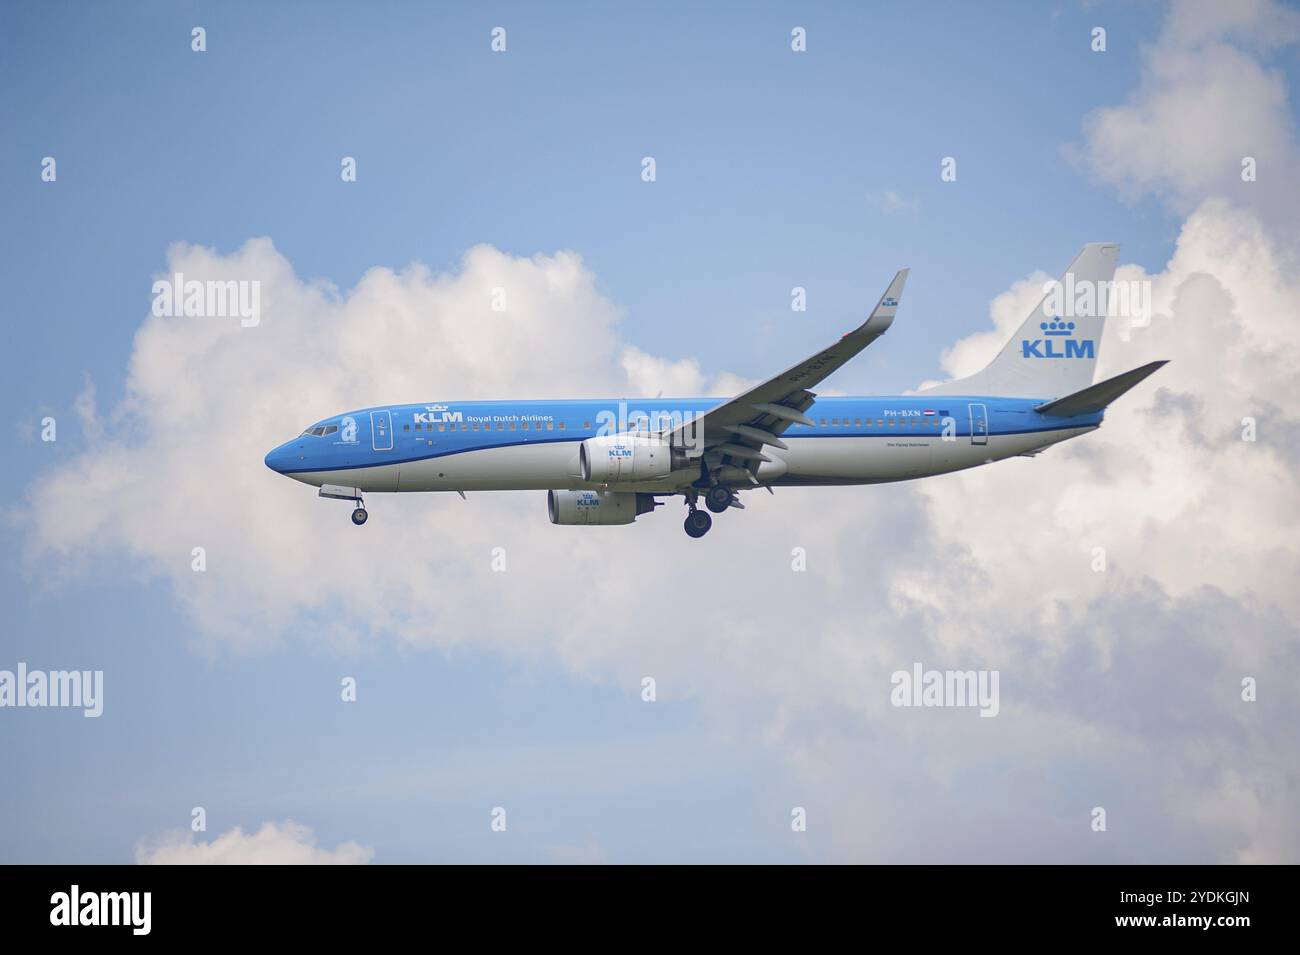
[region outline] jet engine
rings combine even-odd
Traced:
[[[682,449],[674,449],[661,436],[616,434],[585,439],[580,446],[580,473],[584,481],[594,483],[611,483],[655,480],[668,476],[672,470],[691,466]]]
[[[548,495],[548,510],[551,523],[559,525],[615,525],[630,524],[640,515],[651,511],[658,505],[651,494],[623,492],[601,492],[585,490],[549,490]]]

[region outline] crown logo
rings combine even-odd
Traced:
[[[1040,323],[1040,327],[1044,332],[1046,336],[1071,336],[1075,327],[1075,321],[1066,321],[1055,315],[1051,322],[1044,322]]]

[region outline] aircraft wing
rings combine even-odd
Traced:
[[[812,424],[803,413],[813,402],[815,394],[810,390],[857,355],[891,326],[908,274],[908,268],[897,273],[866,321],[833,344],[762,383],[704,413],[700,418],[682,425],[669,433],[673,443],[686,447],[689,456],[710,455],[752,471],[769,458],[761,450],[764,445],[787,448],[778,436],[793,423]]]

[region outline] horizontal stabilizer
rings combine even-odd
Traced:
[[[1054,417],[1069,417],[1100,412],[1111,403],[1168,362],[1161,359],[1095,384],[1067,396],[1039,405],[1034,410],[1041,414]]]

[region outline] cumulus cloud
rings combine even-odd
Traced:
[[[1085,143],[1071,152],[1096,178],[1115,185],[1131,200],[1151,193],[1167,200],[1185,213],[1210,194],[1227,196],[1287,222],[1298,211],[1293,181],[1298,159],[1284,75],[1260,59],[1300,40],[1300,11],[1266,0],[1226,4],[1206,0],[1174,4],[1158,41],[1143,48],[1141,82],[1124,104],[1099,108],[1084,120]],[[1247,156],[1256,160],[1257,182],[1242,182],[1242,161]]]
[[[264,275],[264,317],[255,330],[147,318],[138,336],[127,393],[82,454],[32,488],[28,514],[32,558],[113,560],[123,553],[166,580],[213,648],[258,649],[287,638],[358,647],[376,639],[444,649],[469,642],[516,659],[550,658],[586,679],[632,688],[654,673],[662,700],[693,699],[710,734],[775,750],[790,770],[771,796],[811,811],[805,849],[819,859],[1124,858],[1124,850],[1077,841],[1097,803],[1142,832],[1125,834],[1132,859],[1300,858],[1294,824],[1296,704],[1275,688],[1253,711],[1237,697],[1241,677],[1295,671],[1299,616],[1296,463],[1287,458],[1297,423],[1277,397],[1296,391],[1298,291],[1272,239],[1251,212],[1214,200],[1189,217],[1169,265],[1151,276],[1154,314],[1146,327],[1110,326],[1100,354],[1106,375],[1161,357],[1174,362],[1114,407],[1101,431],[1028,459],[912,484],[754,494],[701,542],[686,541],[673,506],[626,528],[557,528],[546,523],[541,494],[372,496],[372,522],[358,531],[339,507],[263,468],[262,451],[325,412],[385,400],[523,394],[626,393],[634,379],[648,392],[660,373],[684,389],[709,382],[693,364],[632,351],[617,335],[617,308],[592,292],[594,278],[569,256],[516,259],[481,247],[456,274],[371,272],[347,294],[299,279],[267,242],[255,242],[229,257],[184,246],[171,264],[197,276]],[[913,663],[1002,671],[1002,715],[963,722],[971,713],[901,710],[889,706],[890,673]],[[513,314],[482,313],[534,342],[525,356],[469,336],[449,350],[438,342],[489,287],[505,283]],[[1026,314],[1043,277],[1034,274],[994,302],[995,321],[1007,329]],[[1002,327],[953,346],[947,368],[964,373],[1006,330]],[[189,552],[207,546],[208,574],[191,573]],[[1259,441],[1241,441],[1242,418],[1259,420]],[[491,573],[492,548],[505,547],[507,574]],[[572,339],[597,342],[593,355],[567,347]],[[806,556],[807,572],[791,570],[796,547]],[[413,600],[437,579],[438,600]],[[1106,571],[1094,572],[1095,548],[1105,550]],[[579,595],[554,613],[556,592]],[[511,599],[484,601],[506,584]]]
[[[1089,160],[1108,180],[1169,196],[1190,209],[1169,262],[1154,272],[1123,265],[1119,276],[1152,283],[1150,323],[1109,322],[1098,372],[1107,376],[1161,357],[1173,362],[1114,406],[1100,431],[1028,458],[906,485],[754,493],[700,542],[686,541],[672,505],[625,528],[555,528],[546,523],[541,494],[372,496],[367,528],[352,528],[344,509],[263,468],[262,453],[323,414],[390,401],[737,391],[737,379],[712,377],[689,358],[655,355],[622,339],[618,311],[572,254],[517,258],[480,246],[454,272],[372,269],[351,291],[301,279],[266,239],[226,256],[188,245],[171,250],[167,268],[197,278],[262,280],[262,324],[146,317],[136,337],[125,396],[87,429],[85,451],[32,486],[25,509],[29,558],[47,565],[128,560],[166,582],[214,649],[257,650],[287,639],[358,648],[375,639],[442,649],[470,642],[514,659],[549,658],[584,678],[630,689],[653,673],[661,700],[692,699],[712,736],[777,752],[788,772],[756,797],[787,828],[790,805],[807,806],[810,826],[798,845],[813,858],[895,860],[1295,861],[1300,858],[1299,704],[1279,676],[1300,670],[1298,422],[1288,399],[1300,384],[1300,288],[1293,276],[1294,229],[1215,189],[1232,150],[1213,143],[1210,164],[1183,158],[1195,138],[1181,114],[1208,105],[1180,51],[1207,50],[1206,70],[1253,100],[1236,131],[1283,155],[1293,148],[1266,69],[1240,62],[1242,45],[1287,32],[1272,5],[1251,5],[1216,32],[1176,11],[1133,99],[1089,127]],[[930,666],[1001,671],[1001,714],[892,708],[889,675],[918,661]],[[956,376],[980,367],[1035,304],[1047,274],[1033,273],[992,302],[993,326],[949,347],[943,368]],[[1106,807],[1111,831],[1091,833],[1089,811]],[[208,573],[190,572],[191,547],[207,547]],[[1240,700],[1244,677],[1260,680],[1258,703]],[[1164,145],[1129,129],[1134,123],[1166,130]],[[507,574],[491,573],[492,548],[505,547]],[[507,290],[507,311],[490,309],[494,288]],[[1257,440],[1243,441],[1243,420],[1255,420]]]
[[[136,863],[144,865],[356,865],[370,863],[374,851],[349,840],[332,849],[319,848],[315,835],[309,827],[290,821],[280,823],[266,821],[255,833],[247,833],[237,827],[209,841],[199,841],[193,832],[183,831],[170,832],[158,838],[137,844],[135,851]]]
[[[593,277],[571,253],[517,259],[486,246],[471,249],[455,273],[434,274],[420,265],[398,272],[376,267],[345,294],[324,283],[300,280],[269,240],[257,238],[227,257],[202,247],[178,245],[169,254],[165,276],[180,271],[189,281],[258,281],[263,315],[257,327],[243,328],[237,319],[146,317],[136,336],[125,395],[105,421],[96,412],[93,385],[77,401],[87,448],[73,463],[31,489],[29,542],[32,553],[88,560],[125,549],[148,571],[169,581],[204,631],[229,646],[258,647],[274,642],[300,613],[318,614],[324,638],[340,643],[362,642],[369,630],[440,642],[458,639],[459,626],[397,609],[409,605],[408,596],[437,567],[444,583],[468,584],[475,570],[449,571],[448,554],[512,540],[512,526],[545,523],[541,498],[470,509],[457,499],[378,504],[413,561],[386,586],[358,586],[358,568],[387,564],[394,540],[340,534],[350,528],[345,513],[264,468],[264,452],[328,413],[396,401],[718,392],[735,388],[736,379],[709,380],[692,360],[654,358],[618,337],[619,310],[596,291]],[[199,580],[188,568],[193,547],[206,548],[208,572]]]

